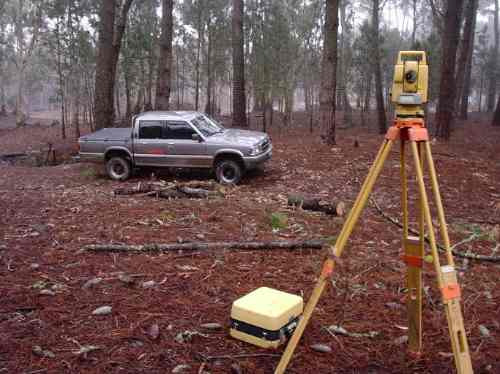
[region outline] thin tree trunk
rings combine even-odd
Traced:
[[[244,127],[248,126],[246,115],[245,79],[244,60],[244,40],[243,27],[244,5],[243,0],[232,0],[233,9],[232,10],[232,37],[233,71],[232,94],[232,112],[233,126]]]
[[[197,50],[196,54],[195,73],[195,110],[198,111],[199,107],[200,80],[200,62],[202,42],[204,38],[204,26],[202,23],[202,19],[201,8],[198,15],[198,30]]]
[[[496,109],[493,118],[492,122],[492,126],[500,126],[500,95],[499,97],[496,105]]]
[[[206,59],[207,69],[207,84],[205,112],[211,115],[213,107],[212,102],[212,92],[213,80],[212,57],[212,49],[213,45],[211,25],[211,21],[210,19],[207,25],[208,40],[207,45],[207,55]]]
[[[158,63],[158,71],[155,106],[156,110],[168,110],[171,91],[172,50],[173,28],[173,0],[162,0],[162,28],[160,40],[160,55]]]
[[[455,1],[447,1],[446,5],[444,30],[442,38],[442,48],[441,75],[439,99],[436,117],[437,122],[436,131],[436,135],[446,140],[450,139],[453,115],[455,104],[456,86],[455,75],[456,57],[459,38],[461,13],[463,6],[463,0],[457,0]]]
[[[465,66],[466,66],[464,75],[465,75],[462,89],[461,90],[461,96],[459,108],[459,118],[463,119],[467,119],[468,115],[468,109],[469,99],[471,88],[471,82],[473,54],[474,49],[475,33],[477,18],[478,0],[470,0],[471,3],[475,3],[472,24],[470,28],[470,44],[468,48],[468,53],[466,62]],[[470,14],[465,14],[469,18]],[[458,78],[460,76],[457,74]]]
[[[417,0],[412,0],[413,20],[413,25],[411,38],[411,42],[412,48],[415,48],[416,46],[416,40],[417,20]]]
[[[495,98],[497,89],[498,71],[499,43],[499,21],[498,17],[499,7],[499,0],[495,0],[494,3],[495,6],[494,15],[493,31],[494,35],[494,44],[491,57],[490,68],[490,75],[488,91],[487,102],[487,111],[491,113],[494,109],[495,103]]]
[[[335,127],[336,95],[336,88],[337,50],[338,16],[338,8],[339,4],[338,0],[326,0],[326,14],[324,34],[324,40],[322,66],[322,75],[320,101],[320,122],[323,129],[326,129],[325,143],[332,145],[336,144]]]
[[[382,76],[380,62],[381,61],[380,54],[379,24],[379,0],[373,0],[372,18],[373,36],[374,44],[373,48],[374,48],[375,90],[378,118],[378,123],[379,133],[382,134],[386,133],[387,129],[386,120],[386,116],[384,102],[382,82]]]

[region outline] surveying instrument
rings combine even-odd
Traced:
[[[304,313],[286,348],[276,369],[275,374],[284,373],[296,347],[313,312],[334,270],[336,261],[341,255],[345,245],[360,216],[392,147],[396,141],[400,140],[401,196],[403,235],[402,242],[404,253],[403,259],[407,266],[406,282],[408,291],[407,303],[408,319],[408,344],[409,352],[417,356],[422,352],[422,269],[424,261],[425,227],[427,228],[428,239],[438,285],[446,314],[457,373],[468,374],[473,372],[460,304],[461,293],[454,264],[437,177],[430,147],[428,130],[425,126],[423,105],[428,101],[428,68],[425,51],[400,51],[395,68],[391,99],[395,106],[396,113],[393,125],[388,130],[383,143],[372,165],[334,246],[328,246],[328,255],[323,264],[319,278],[305,307]],[[419,237],[409,236],[408,211],[408,187],[406,167],[406,146],[407,142],[411,150],[419,193]],[[446,264],[441,266],[423,174],[425,159],[427,163],[431,185],[437,211],[440,231],[445,250]]]

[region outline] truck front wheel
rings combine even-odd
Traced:
[[[129,178],[131,174],[131,166],[128,161],[121,157],[112,157],[107,161],[106,166],[106,170],[109,177],[114,180],[119,181],[123,181]]]
[[[215,167],[215,171],[216,177],[218,182],[222,184],[238,184],[243,176],[243,169],[240,163],[234,160],[230,159],[224,159],[217,162]]]

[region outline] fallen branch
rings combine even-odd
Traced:
[[[325,240],[308,240],[304,241],[274,241],[252,242],[201,242],[183,243],[161,244],[128,245],[122,244],[95,244],[87,245],[82,248],[83,251],[100,252],[159,252],[182,251],[205,251],[217,249],[238,250],[260,250],[283,249],[301,249],[305,248],[316,249],[321,249],[328,242]]]
[[[195,182],[197,183],[175,184],[166,185],[155,183],[140,183],[135,187],[125,187],[114,189],[114,195],[133,195],[156,196],[157,198],[174,199],[188,198],[193,199],[203,199],[220,197],[224,195],[222,190],[218,189],[216,185],[210,182]]]
[[[473,234],[470,237],[454,245],[450,248],[453,254],[458,257],[476,260],[481,261],[496,262],[500,262],[500,256],[494,256],[482,255],[469,252],[465,252],[456,250],[459,245],[472,241],[477,238],[477,235]],[[382,210],[378,203],[372,198],[370,198],[370,202],[373,207],[378,211],[380,215],[390,222],[403,229],[403,224],[399,220],[395,218],[390,216]],[[410,233],[418,236],[419,232],[411,228],[408,228]],[[443,246],[436,242],[438,249],[444,252],[446,250]],[[430,243],[429,237],[425,236],[425,242]]]
[[[331,215],[335,215],[340,217],[344,215],[346,210],[345,203],[341,202],[330,202],[320,199],[322,198],[306,197],[298,195],[288,195],[288,206],[294,206],[299,207],[305,210],[316,211]]]

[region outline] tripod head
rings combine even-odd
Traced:
[[[396,105],[396,118],[401,120],[417,118],[424,118],[424,113],[423,106],[428,100],[428,67],[425,51],[400,51],[398,57],[394,72],[393,84],[391,94],[391,101]]]

